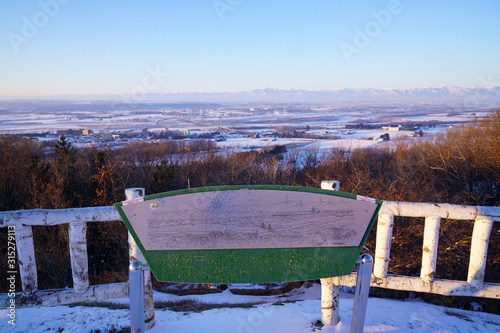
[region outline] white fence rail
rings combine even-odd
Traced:
[[[129,293],[128,282],[98,285],[90,286],[88,270],[88,258],[86,234],[87,228],[87,223],[99,223],[115,221],[122,221],[115,207],[96,207],[52,210],[38,209],[0,212],[0,228],[14,226],[15,230],[17,257],[22,288],[22,293],[16,293],[16,307],[43,306],[53,306],[88,301],[93,301],[106,299],[128,297]],[[35,257],[32,226],[53,226],[62,224],[69,224],[68,236],[73,283],[73,288],[69,289],[38,291],[37,269]],[[154,324],[154,311],[152,294],[151,275],[146,273],[145,281],[146,327],[151,328]],[[128,236],[129,247],[129,256],[131,262],[138,260],[145,262],[132,237]],[[125,191],[127,200],[144,195],[144,188],[132,188]],[[9,302],[8,293],[0,294],[0,308],[6,308]]]
[[[394,202],[384,202],[378,216],[374,270],[371,281],[371,286],[400,290],[423,292],[445,295],[486,297],[500,299],[500,283],[484,283],[484,277],[489,238],[494,221],[500,221],[500,207],[479,207],[442,204]],[[54,210],[25,210],[0,212],[0,228],[11,226],[15,226],[18,259],[22,288],[22,292],[16,295],[16,306],[52,306],[87,301],[123,297],[128,297],[128,282],[89,286],[87,246],[86,241],[86,224],[122,220],[113,206]],[[32,226],[51,226],[69,223],[69,246],[74,287],[70,289],[38,291],[36,263],[34,249]],[[434,278],[436,267],[440,222],[442,218],[458,220],[475,220],[474,225],[467,281],[443,280]],[[425,217],[422,264],[420,277],[413,277],[387,274],[390,253],[394,216]],[[129,237],[130,257],[134,260],[142,259],[133,240]],[[355,286],[356,274],[340,277],[340,285]],[[151,312],[145,317],[155,322],[151,297],[146,299],[146,307]],[[128,198],[138,195],[144,189],[129,189],[127,193]],[[0,306],[6,308],[8,300],[7,294],[0,294]],[[150,275],[145,288],[151,288]],[[152,290],[148,290],[147,294],[152,295]]]
[[[385,201],[379,211],[377,229],[374,270],[372,277],[371,286],[391,289],[431,293],[445,295],[482,297],[500,299],[500,283],[484,283],[485,268],[490,235],[494,221],[500,221],[500,207],[463,206],[459,205],[423,203],[393,202]],[[474,221],[467,281],[435,279],[440,222],[442,218],[456,220],[470,220]],[[395,216],[412,217],[425,217],[425,222],[423,238],[421,272],[420,277],[415,277],[396,275],[387,275],[389,261],[393,227]],[[355,286],[355,274],[341,277],[340,284],[347,286]]]

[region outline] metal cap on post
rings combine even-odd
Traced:
[[[339,181],[327,180],[325,180],[321,182],[321,189],[331,190],[335,191],[339,191],[340,183]]]

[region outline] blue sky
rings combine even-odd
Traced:
[[[266,1],[256,0],[140,1],[13,0],[0,2],[0,96],[104,93],[121,94],[137,91],[158,92],[234,91],[265,88],[314,90],[341,88],[410,88],[447,85],[466,87],[487,84],[500,85],[500,1],[420,1],[416,0],[364,1]]]

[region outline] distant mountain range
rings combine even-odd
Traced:
[[[76,95],[58,95],[42,98],[34,96],[24,97],[31,99],[59,99],[81,101],[111,101],[120,103],[165,102],[163,103],[180,102],[225,103],[326,103],[349,102],[421,102],[462,104],[466,106],[500,106],[500,87],[492,87],[482,86],[465,88],[453,86],[443,86],[439,87],[397,89],[377,89],[369,88],[351,89],[347,88],[312,91],[313,90],[279,89],[270,88],[244,91],[218,92],[202,92],[150,93],[139,96],[129,95],[98,94]],[[9,99],[7,96],[1,99]]]

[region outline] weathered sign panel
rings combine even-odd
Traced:
[[[349,194],[310,188],[277,186],[230,186],[226,187],[213,187],[176,191],[147,196],[143,200],[119,203],[115,205],[150,266],[156,278],[161,281],[201,283],[252,283],[314,279],[341,275],[350,273],[360,252],[380,206],[381,202]]]

